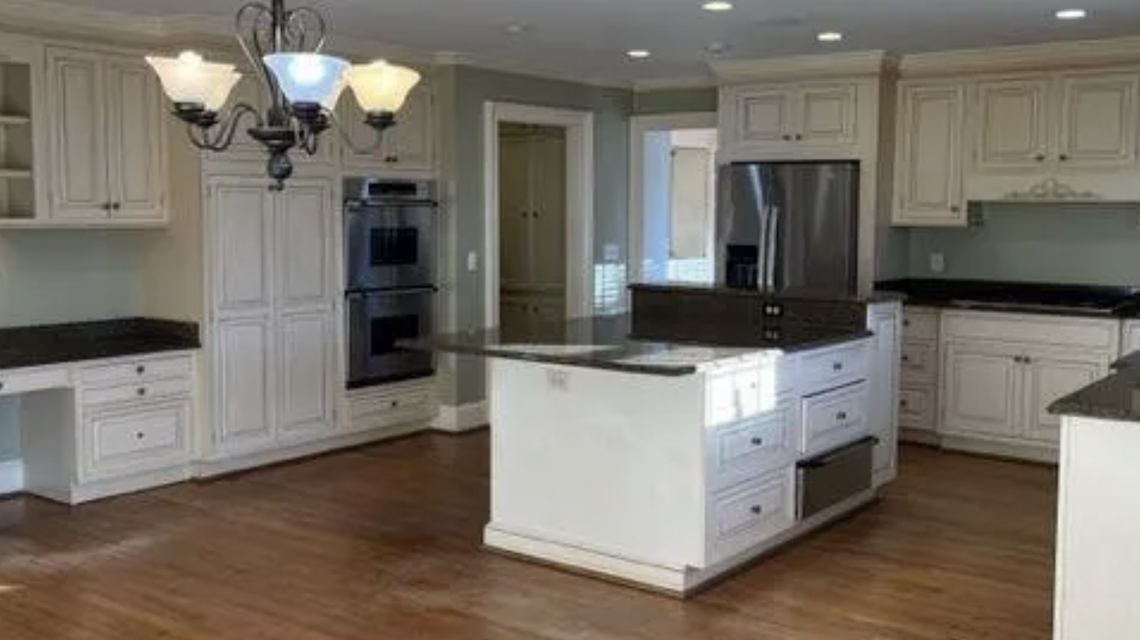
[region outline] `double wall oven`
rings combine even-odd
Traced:
[[[350,389],[434,375],[434,358],[430,353],[400,349],[396,341],[425,337],[433,332],[437,289],[435,279],[438,207],[432,182],[411,180],[357,180],[346,180],[345,194],[355,194],[346,201],[344,225],[346,270],[347,384]]]

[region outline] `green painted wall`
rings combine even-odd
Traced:
[[[470,274],[462,267],[467,253],[473,251],[482,254],[484,240],[483,207],[483,115],[485,102],[493,101],[592,111],[594,116],[595,208],[595,261],[601,263],[606,245],[611,244],[620,248],[619,262],[624,263],[627,244],[628,172],[628,120],[633,108],[632,92],[461,66],[441,69],[435,78],[443,144],[441,184],[453,207],[449,213],[445,269],[455,290],[444,297],[445,315],[455,319],[454,328],[467,329],[482,325],[484,302],[482,272]],[[483,361],[460,359],[454,380],[443,383],[442,400],[447,404],[464,404],[481,400],[484,396]]]
[[[979,207],[983,220],[982,226],[959,229],[912,229],[909,234],[909,276],[915,277],[970,278],[1021,281],[1118,285],[1140,285],[1140,210],[1133,204],[1077,205],[1015,205],[990,203]],[[946,268],[943,274],[933,274],[929,269],[929,254],[938,251],[945,256]]]
[[[634,96],[633,106],[635,115],[652,115],[674,113],[718,111],[718,90],[714,87],[699,87],[695,88],[658,90],[637,92]]]

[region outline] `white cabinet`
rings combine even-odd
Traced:
[[[900,353],[903,313],[901,304],[896,302],[871,304],[868,309],[868,327],[873,333],[868,380],[867,412],[870,433],[878,439],[874,452],[874,467],[877,485],[893,480],[897,475],[898,408],[900,388]]]
[[[338,332],[334,304],[332,187],[327,181],[294,179],[284,192],[272,193],[256,178],[212,178],[208,184],[207,240],[211,278],[213,360],[212,364],[214,428],[212,457],[261,452],[328,435],[334,430],[337,380],[336,349]]]
[[[760,149],[765,152],[787,152],[802,149],[854,147],[858,142],[857,114],[859,93],[857,84],[837,82],[807,82],[791,84],[729,86],[722,91],[721,108],[722,138],[730,146]]]
[[[896,197],[892,220],[894,225],[917,226],[960,226],[966,224],[966,208],[962,189],[963,149],[965,138],[965,116],[966,88],[963,82],[903,82],[899,90],[896,166]]]
[[[1026,437],[1055,445],[1060,442],[1060,417],[1048,413],[1048,407],[1055,401],[1108,375],[1110,358],[1080,351],[1046,350],[1028,350],[1023,359],[1025,367],[1026,416],[1024,427]]]
[[[384,132],[382,143],[374,149],[376,142],[376,132],[364,122],[364,116],[355,100],[348,96],[342,98],[338,111],[338,118],[351,144],[344,144],[340,147],[343,166],[349,170],[402,171],[431,172],[435,170],[433,126],[434,120],[433,96],[429,88],[421,84],[410,92],[405,103],[397,114],[395,126]]]
[[[945,345],[944,396],[945,413],[942,424],[945,432],[970,432],[1011,438],[1016,436],[1019,430],[1022,378],[1018,351],[1009,347],[984,343],[952,342]]]
[[[1140,184],[1128,179],[1139,167],[1140,69],[1124,69],[1055,73],[1013,78],[983,80],[976,84],[974,129],[976,145],[972,167],[966,181],[967,195],[973,200],[1140,200]]]
[[[161,91],[156,77],[140,58],[70,49],[52,48],[47,53],[49,78],[48,89],[49,111],[53,119],[51,153],[52,163],[51,216],[59,220],[81,221],[85,224],[123,226],[166,222],[166,131],[163,120]]]
[[[929,441],[937,430],[938,420],[939,376],[939,324],[940,312],[936,309],[909,307],[904,312],[900,361],[900,389],[898,401],[898,423],[904,430],[901,435],[904,439],[915,441]]]

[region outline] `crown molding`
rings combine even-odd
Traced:
[[[491,71],[542,78],[545,79],[595,87],[631,91],[633,87],[633,81],[585,77],[526,62],[488,56],[457,52],[441,52],[434,55],[434,62],[439,65],[460,66],[468,66]]]
[[[1049,43],[951,51],[909,55],[902,58],[899,70],[902,76],[925,76],[954,75],[999,72],[1037,71],[1049,69],[1134,64],[1140,64],[1140,36],[1108,39],[1053,42]]]
[[[850,53],[808,55],[766,58],[749,60],[716,61],[709,64],[717,79],[723,83],[800,79],[825,78],[860,76],[877,76],[897,68],[898,57],[884,51],[866,51]]]
[[[670,78],[645,79],[632,81],[632,89],[637,92],[692,89],[713,88],[717,87],[717,78],[711,75],[697,76]]]

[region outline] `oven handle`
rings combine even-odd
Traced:
[[[351,290],[346,291],[346,299],[353,300],[363,299],[369,297],[388,297],[397,296],[420,295],[427,293],[438,293],[439,289],[437,286],[420,286],[407,288],[378,290],[374,289],[360,290]]]

